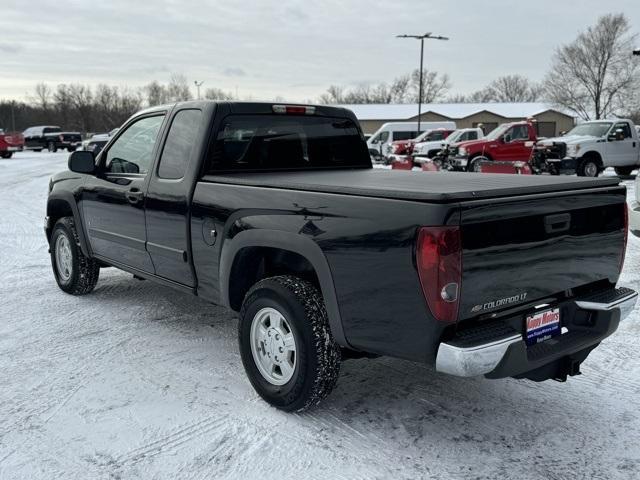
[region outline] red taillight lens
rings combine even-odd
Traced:
[[[419,231],[417,249],[417,265],[419,277],[423,292],[430,310],[436,319],[445,322],[456,322],[458,315],[462,266],[461,237],[459,227],[422,227]]]
[[[626,202],[623,204],[624,216],[624,228],[623,235],[624,233],[623,247],[620,260],[619,270],[621,274],[624,264],[628,239],[629,223],[629,217],[628,206]]]

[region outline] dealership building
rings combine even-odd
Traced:
[[[481,125],[486,134],[500,124],[524,120],[530,118],[535,119],[539,137],[556,137],[560,132],[569,130],[575,125],[575,118],[547,104],[534,102],[524,103],[442,103],[422,104],[420,120],[424,122],[435,121],[454,121],[458,128],[468,128]],[[353,111],[358,119],[364,132],[371,135],[384,123],[393,122],[418,121],[417,104],[354,104],[352,105],[339,105]]]

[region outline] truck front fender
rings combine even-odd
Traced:
[[[259,247],[265,247],[289,251],[304,257],[314,269],[318,279],[333,337],[339,345],[345,347],[349,346],[345,337],[333,279],[327,260],[320,247],[312,240],[301,235],[274,230],[255,229],[242,231],[230,239],[226,240],[222,247],[220,259],[220,301],[225,306],[230,307],[230,296],[229,292],[231,272],[237,254],[244,248]]]
[[[80,243],[80,247],[83,254],[88,257],[92,256],[85,232],[84,226],[75,198],[71,192],[65,191],[58,191],[50,194],[47,200],[47,213],[45,229],[47,240],[49,240],[56,221],[60,218],[67,216],[72,216],[74,220]]]

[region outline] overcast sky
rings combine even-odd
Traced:
[[[346,0],[214,1],[169,0],[161,1],[127,0],[86,1],[32,0],[28,2],[0,0],[0,98],[25,99],[42,80],[52,85],[74,82],[139,87],[155,79],[165,83],[173,72],[184,74],[188,79],[205,81],[203,88],[216,87],[239,94],[242,98],[271,99],[277,96],[296,101],[315,99],[331,84],[350,86],[365,82],[391,81],[394,77],[418,67],[419,41],[393,38],[397,34],[430,32],[451,37],[449,42],[430,41],[425,44],[425,67],[449,74],[453,84],[452,93],[469,93],[503,74],[519,73],[537,81],[543,77],[555,46],[573,40],[578,33],[606,12],[625,12],[635,32],[640,32],[640,0],[619,0],[612,2],[597,0],[563,1],[556,0],[462,1],[393,0],[383,1]]]

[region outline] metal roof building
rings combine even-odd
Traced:
[[[421,121],[455,121],[459,128],[477,127],[481,123],[486,132],[495,128],[498,124],[532,118],[536,119],[539,135],[548,137],[555,136],[561,131],[566,131],[572,128],[575,123],[574,117],[545,103],[531,102],[523,103],[435,103],[422,105]],[[373,133],[383,124],[388,122],[417,121],[417,104],[354,104],[339,106],[352,110],[358,119],[365,133]]]

